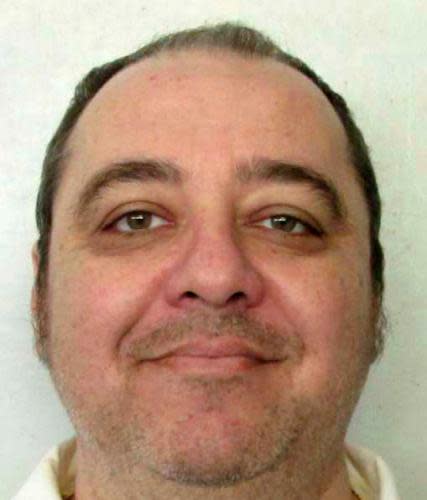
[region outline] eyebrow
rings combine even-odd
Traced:
[[[167,160],[151,159],[139,159],[141,160],[123,161],[112,163],[94,175],[88,182],[79,196],[76,205],[75,214],[77,218],[81,217],[90,207],[96,200],[100,198],[105,190],[117,184],[135,182],[141,183],[158,182],[163,184],[176,185],[181,185],[183,181],[184,176],[182,172],[174,163]]]
[[[236,166],[237,177],[241,184],[257,183],[262,182],[281,184],[302,184],[308,186],[319,194],[321,198],[330,208],[335,219],[340,220],[344,219],[345,212],[343,203],[337,189],[334,184],[330,179],[313,168],[308,166],[290,163],[284,161],[260,157],[249,163],[245,162],[241,163]]]
[[[117,184],[126,183],[148,183],[157,182],[165,185],[180,186],[190,176],[185,171],[172,161],[154,158],[143,158],[136,160],[114,162],[95,174],[87,183],[78,197],[75,209],[75,218],[81,218],[90,207],[102,196],[103,192]],[[332,181],[311,167],[263,157],[257,157],[250,161],[243,161],[236,165],[235,169],[237,181],[242,185],[247,185],[257,183],[280,184],[302,184],[308,186],[316,191],[331,210],[335,219],[340,220],[344,218],[344,207],[337,190]]]

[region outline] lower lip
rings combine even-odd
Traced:
[[[266,364],[266,362],[259,360],[242,356],[219,357],[215,358],[193,356],[173,355],[154,362],[167,367],[177,373],[186,374],[208,375],[213,376],[228,376],[243,373]]]

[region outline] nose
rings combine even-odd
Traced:
[[[223,226],[215,229],[211,226],[203,229],[189,241],[170,275],[166,288],[167,300],[169,304],[175,307],[189,309],[202,306],[218,309],[244,310],[255,306],[262,300],[263,290],[261,275],[253,266],[245,254],[244,250],[236,237],[229,228]]]

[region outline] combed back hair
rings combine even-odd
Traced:
[[[40,258],[39,271],[36,277],[36,286],[40,291],[46,286],[49,246],[52,223],[52,209],[54,200],[64,169],[63,160],[66,155],[66,144],[72,130],[82,112],[94,96],[108,80],[122,70],[144,59],[169,51],[183,51],[193,49],[222,49],[249,58],[269,59],[280,62],[298,71],[307,77],[322,91],[337,114],[345,130],[348,141],[349,157],[365,197],[369,211],[370,223],[371,268],[373,288],[380,310],[384,286],[383,275],[384,260],[382,247],[379,238],[381,215],[381,203],[377,184],[367,145],[344,99],[334,91],[304,62],[284,51],[268,37],[256,30],[238,23],[222,23],[180,31],[162,36],[132,53],[92,69],[77,86],[73,97],[56,131],[48,145],[42,169],[41,181],[38,193],[36,211],[36,219],[39,236],[37,243]],[[377,353],[382,351],[382,336],[377,337]]]

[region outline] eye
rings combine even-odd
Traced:
[[[323,232],[310,224],[302,221],[298,218],[290,215],[283,214],[279,214],[267,218],[262,221],[261,225],[269,224],[270,228],[279,230],[283,232],[295,235],[299,235],[310,234],[320,236]]]
[[[164,219],[148,211],[136,210],[124,214],[107,226],[107,229],[114,229],[121,233],[132,233],[138,231],[151,229],[163,225]]]

